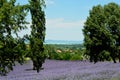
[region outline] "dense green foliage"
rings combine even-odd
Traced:
[[[15,5],[15,0],[0,0],[0,73],[1,75],[5,75],[5,74],[10,71],[8,70],[13,70],[13,67],[12,66],[14,65],[15,61],[17,61],[22,64],[23,62],[24,54],[23,56],[25,48],[24,39],[20,38],[19,37],[17,34],[18,31],[23,29],[27,27],[24,25],[28,23],[25,21],[25,17],[27,13],[28,12],[23,9],[27,6],[25,6]],[[16,34],[16,38],[13,37],[12,34]]]
[[[120,6],[114,3],[109,3],[108,5],[102,6],[101,5],[95,6],[94,6],[91,11],[90,9],[90,14],[85,23],[84,29],[83,30],[85,38],[84,40],[86,49],[86,54],[90,56],[90,61],[94,61],[95,62],[99,61],[110,60],[112,57],[112,59],[116,64],[116,59],[117,57],[120,61]]]
[[[0,75],[4,75],[11,70],[13,70],[13,66],[15,65],[15,62],[17,62],[21,64],[23,64],[25,57],[29,55],[30,58],[32,59],[34,68],[35,69],[39,72],[39,71],[41,67],[43,62],[44,62],[45,56],[46,55],[42,54],[44,50],[43,45],[43,43],[45,35],[45,15],[43,10],[42,9],[42,5],[44,5],[44,0],[32,0],[28,1],[30,2],[29,4],[21,5],[14,3],[17,1],[15,0],[0,0]],[[28,36],[28,35],[21,38],[19,37],[18,32],[22,30],[28,28],[25,26],[29,23],[26,21],[26,17],[29,10],[30,11],[32,19],[32,23],[31,27],[32,31],[31,30],[31,35]],[[26,39],[31,41],[30,42],[29,49],[27,45],[26,47],[25,41]]]
[[[44,2],[40,0],[31,0],[29,1],[30,3],[30,11],[32,19],[32,23],[31,28],[32,29],[31,34],[29,37],[30,43],[30,51],[31,53],[29,57],[32,59],[33,63],[33,68],[35,71],[36,69],[38,73],[41,68],[43,63],[44,63],[45,57],[45,56],[43,52],[44,50],[43,44],[45,36],[45,15],[43,9],[42,11],[42,6],[40,5]]]
[[[85,60],[86,58],[84,54],[85,49],[84,48],[81,44],[76,44],[70,45],[62,44],[64,45],[60,44],[59,45],[53,44],[46,44],[45,47],[45,52],[47,56],[48,59],[63,60]]]

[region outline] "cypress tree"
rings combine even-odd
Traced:
[[[31,34],[29,38],[30,40],[30,44],[31,54],[30,56],[33,62],[33,68],[35,71],[36,69],[38,73],[39,71],[42,67],[43,62],[44,64],[45,59],[45,55],[43,51],[44,51],[44,47],[43,44],[45,37],[45,16],[44,12],[42,8],[44,1],[42,0],[30,0],[30,10],[32,21],[31,30],[32,28],[31,33]]]

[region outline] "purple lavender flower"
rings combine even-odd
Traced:
[[[44,69],[40,71],[40,73],[35,72],[37,71],[32,70],[32,62],[30,61],[22,66],[18,64],[18,65],[15,66],[13,71],[11,72],[6,76],[0,76],[0,80],[118,80],[120,79],[119,74],[120,76],[120,63],[115,63],[117,64],[110,62],[99,62],[95,64],[93,63],[88,62],[90,61],[68,61],[52,60],[46,60],[46,61],[43,65]]]

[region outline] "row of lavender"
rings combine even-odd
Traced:
[[[31,70],[32,66],[32,61],[27,62],[27,63],[22,66],[21,66],[18,64],[15,68],[14,66],[14,71],[9,73],[8,76],[0,76],[0,80],[120,80],[120,66],[119,68],[120,64],[118,63],[116,63],[116,64],[112,62],[99,62],[95,64],[93,63],[88,62],[90,61],[67,61],[51,60],[46,60],[46,61],[43,65],[44,69],[39,72],[41,73],[36,73],[36,71]]]

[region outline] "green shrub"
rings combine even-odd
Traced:
[[[69,45],[71,46],[67,45],[54,45],[46,44],[45,47],[45,52],[48,56],[48,59],[62,60],[81,60],[85,59],[85,55],[84,54],[85,50],[81,48],[78,48],[78,45]],[[66,46],[68,47],[65,47]]]
[[[83,56],[82,56],[78,54],[73,54],[70,59],[71,60],[83,60]]]
[[[66,52],[67,53],[64,52],[62,53],[57,54],[59,55],[59,59],[62,60],[70,60],[71,56],[71,54]]]

